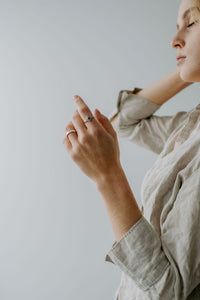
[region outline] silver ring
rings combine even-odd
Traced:
[[[77,131],[73,129],[71,130],[70,130],[66,132],[66,136],[67,136],[72,133],[76,133]]]
[[[91,122],[94,117],[95,116],[87,116],[84,122],[84,123],[88,122]]]

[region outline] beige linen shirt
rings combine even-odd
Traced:
[[[157,153],[158,157],[152,167],[147,172],[142,183],[141,190],[142,208],[143,216],[122,237],[119,241],[114,243],[104,259],[118,266],[122,272],[121,281],[115,295],[115,300],[159,300],[171,300],[200,299],[200,103],[190,111],[180,111],[172,116],[158,116],[154,114],[161,106],[135,94],[141,88],[136,88],[132,91],[121,90],[118,97],[117,108],[110,116],[110,120],[118,111],[119,117],[118,122],[114,125],[119,137],[128,139],[142,147]]]

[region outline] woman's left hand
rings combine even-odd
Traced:
[[[90,109],[80,97],[76,97],[74,101],[77,107],[77,109],[72,117],[72,121],[68,123],[65,129],[66,132],[70,130],[77,130],[69,134],[64,138],[63,143],[68,153],[74,161],[87,176],[91,178],[94,182],[98,183],[98,181],[105,178],[117,170],[117,168],[121,167],[120,160],[120,154],[118,141],[116,132],[108,118],[100,113],[96,108],[93,119],[85,123],[87,116],[92,116]]]

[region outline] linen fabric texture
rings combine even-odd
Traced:
[[[120,284],[115,294],[115,300],[159,300],[171,300],[200,299],[200,104],[189,111],[180,111],[172,116],[159,116],[154,114],[161,106],[136,94],[142,88],[135,88],[131,90],[123,90],[119,92],[116,109],[109,115],[110,121],[118,112],[118,121],[113,125],[120,138],[124,138],[159,155],[152,167],[146,173],[141,186],[142,216],[122,237],[119,241],[115,241],[105,257],[105,261],[111,262],[120,268],[122,272]]]

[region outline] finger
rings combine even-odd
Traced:
[[[71,122],[65,127],[66,135],[66,140],[67,138],[70,142],[72,146],[77,140],[77,136],[78,138],[77,132],[75,132],[67,133],[71,130],[76,130],[72,122]]]
[[[97,109],[95,109],[94,113],[95,117],[99,123],[103,126],[104,129],[114,137],[116,137],[116,132],[113,127],[111,123],[107,117],[105,115],[101,114],[99,110]]]
[[[85,124],[82,119],[78,111],[79,110],[76,110],[72,118],[73,122],[73,125],[76,130],[78,134],[78,135],[82,135],[82,134],[86,133],[87,129],[87,126],[86,128]]]
[[[68,153],[72,150],[72,145],[70,141],[66,136],[63,140],[63,143]]]
[[[93,116],[92,112],[91,111],[88,106],[87,106],[83,100],[83,99],[78,96],[77,96],[73,98],[74,100],[74,102],[77,107],[77,109],[83,121],[85,122],[85,121],[88,115],[89,116]],[[98,127],[99,125],[97,121],[93,117],[92,121],[85,123],[86,127]]]
[[[67,134],[63,140],[63,143],[68,153],[69,152],[70,152],[71,149],[72,151],[72,145],[69,139],[68,138]],[[65,130],[66,134],[68,130],[71,130],[67,128],[70,126],[68,124],[65,128]]]

